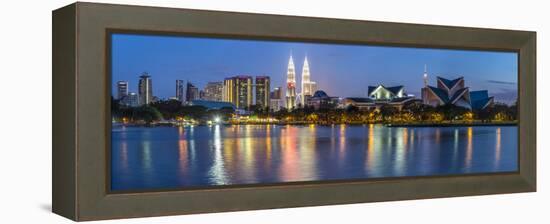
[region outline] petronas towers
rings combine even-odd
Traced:
[[[316,89],[316,83],[310,80],[310,73],[309,64],[306,55],[304,62],[302,70],[301,85],[301,93],[297,94],[296,91],[296,76],[295,67],[292,55],[291,54],[288,64],[287,75],[286,98],[286,108],[289,109],[295,108],[298,105],[304,106],[307,102],[307,99],[312,96]]]

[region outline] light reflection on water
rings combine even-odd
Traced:
[[[280,125],[253,126],[255,125],[174,127],[125,127],[112,130],[112,189],[117,190],[131,190],[239,184],[274,183],[284,182],[387,177],[414,176],[517,171],[517,126],[486,127],[390,128],[373,124],[360,126],[338,125],[327,126],[311,125],[302,126]]]

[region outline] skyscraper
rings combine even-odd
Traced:
[[[140,105],[139,104],[138,94],[133,92],[130,92],[125,98],[124,96],[123,103],[124,105],[132,107],[136,107]]]
[[[184,100],[184,87],[183,80],[176,80],[176,99],[181,102],[185,101]]]
[[[204,100],[205,98],[205,91],[201,90],[199,90],[199,98],[198,99]]]
[[[424,87],[427,87],[428,85],[428,78],[427,67],[425,64],[424,69],[423,79],[424,81]]]
[[[139,83],[138,86],[139,104],[142,105],[147,105],[151,103],[153,98],[152,89],[152,83],[151,76],[148,75],[148,73],[143,73],[140,77]]]
[[[230,102],[233,103],[234,101],[234,79],[232,78],[225,78],[224,80],[222,97],[222,101],[226,102]]]
[[[245,109],[250,107],[252,103],[253,98],[252,91],[252,76],[236,76],[234,77],[226,78],[224,81],[224,93],[223,95],[224,101],[233,103],[237,108]]]
[[[128,95],[128,82],[126,81],[118,81],[117,84],[117,98],[118,100],[122,100],[124,97]]]
[[[186,91],[186,102],[192,102],[190,101],[195,100],[199,99],[199,89],[192,84],[191,82],[187,82]]]
[[[204,90],[205,92],[205,98],[206,100],[215,101],[223,101],[223,86],[224,86],[223,82],[208,82]]]
[[[422,89],[421,87],[421,97],[424,104],[428,104],[429,102],[428,95],[429,97],[429,91],[430,91],[428,87],[428,76],[427,69],[426,65],[424,66],[423,81],[424,85]]]
[[[269,107],[270,97],[270,77],[268,76],[256,76],[255,81],[255,90],[256,104],[257,106],[265,108],[265,107]]]
[[[286,108],[290,110],[291,109],[295,107],[296,103],[296,89],[295,72],[295,68],[293,60],[292,55],[291,55],[289,60],[287,72],[287,77],[286,98]]]
[[[276,111],[281,110],[279,109],[283,106],[282,97],[282,89],[281,87],[277,87],[271,92],[270,93],[270,106],[269,106],[271,110]]]
[[[316,83],[311,81],[310,78],[310,72],[308,60],[306,55],[304,62],[303,68],[302,69],[301,90],[301,99],[300,97],[301,105],[303,106],[305,105],[307,101],[313,94],[317,89],[316,88]]]

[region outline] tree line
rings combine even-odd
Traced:
[[[269,118],[273,118],[283,123],[304,123],[325,124],[346,123],[350,124],[361,123],[442,123],[465,122],[512,122],[517,120],[517,104],[510,105],[496,103],[481,110],[472,110],[454,105],[446,105],[434,107],[417,102],[405,104],[401,109],[390,105],[384,105],[376,109],[363,110],[355,106],[349,106],[345,108],[325,108],[316,110],[312,107],[301,107],[290,110],[283,108],[277,111],[273,111],[266,108],[252,106],[245,122],[252,123],[261,123]],[[172,100],[158,101],[146,106],[134,107],[121,106],[116,99],[112,99],[112,117],[119,122],[125,119],[129,122],[142,122],[149,123],[162,120],[192,119],[198,122],[205,122],[217,117],[226,122],[243,122],[238,120],[232,120],[236,112],[231,108],[211,109],[201,106],[194,106],[182,105],[180,101]]]

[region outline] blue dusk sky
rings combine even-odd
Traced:
[[[304,58],[307,54],[310,67],[311,80],[317,82],[318,89],[323,90],[332,96],[351,97],[367,96],[367,86],[382,84],[386,86],[404,85],[406,92],[420,97],[420,90],[423,86],[423,71],[426,64],[429,76],[429,85],[436,86],[436,75],[451,79],[463,76],[466,84],[472,90],[488,90],[497,102],[512,103],[517,99],[517,84],[518,58],[517,53],[462,50],[354,45],[276,41],[205,38],[174,36],[162,36],[127,34],[112,34],[112,92],[116,93],[116,82],[120,80],[129,81],[129,92],[137,92],[139,76],[144,72],[149,72],[153,81],[153,95],[162,98],[168,98],[175,95],[175,79],[187,80],[202,89],[209,81],[222,81],[227,77],[238,75],[248,75],[253,76],[266,75],[271,77],[271,88],[285,86],[287,65],[291,53],[295,62],[297,84],[299,92],[301,74]]]

